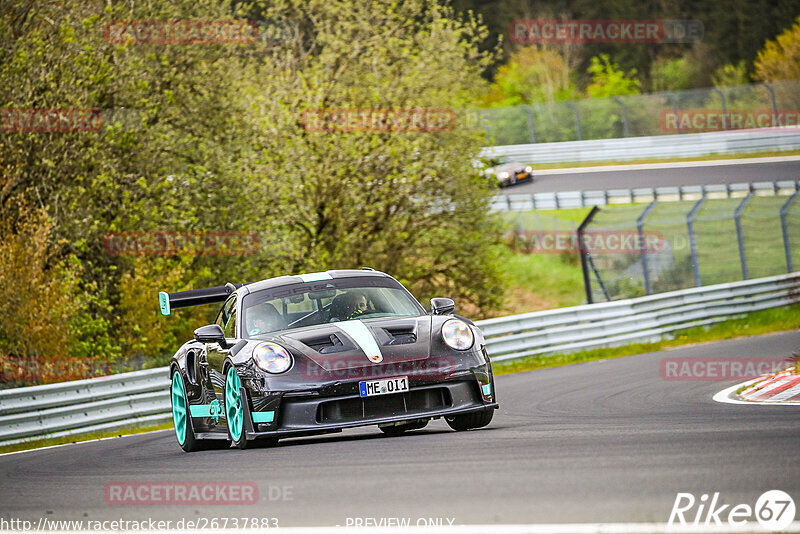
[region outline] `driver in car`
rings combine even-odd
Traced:
[[[362,315],[366,312],[368,306],[366,296],[361,293],[355,292],[341,294],[335,297],[331,305],[331,317],[330,322],[354,319]]]
[[[365,313],[367,309],[367,301],[366,296],[360,293],[352,293],[348,295],[350,298],[349,315],[346,316],[348,320],[356,318],[361,315]]]
[[[270,332],[278,330],[282,327],[283,320],[281,315],[273,305],[269,303],[263,303],[248,309],[248,329],[249,335],[255,335],[261,333]]]

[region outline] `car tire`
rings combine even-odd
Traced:
[[[515,174],[509,179],[508,184],[511,185],[515,185],[517,182],[516,174]]]
[[[226,418],[228,438],[238,449],[247,449],[248,443],[244,426],[244,411],[247,407],[247,403],[245,398],[243,398],[241,382],[232,365],[227,368],[224,392]]]
[[[182,375],[179,370],[175,369],[172,375],[171,384],[171,402],[174,428],[179,446],[186,452],[194,452],[202,449],[203,442],[196,438],[193,427],[190,409]]]
[[[487,426],[492,420],[494,410],[483,410],[481,411],[460,415],[445,417],[447,423],[454,431],[463,431]]]
[[[423,428],[429,424],[429,420],[423,420],[399,425],[393,425],[379,426],[379,429],[388,436],[398,436],[408,431],[417,430]]]

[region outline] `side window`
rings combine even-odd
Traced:
[[[235,338],[236,308],[236,299],[232,298],[226,302],[221,313],[221,317],[223,321],[222,327],[226,337],[229,338]]]
[[[226,321],[225,320],[225,310],[226,304],[223,304],[223,305],[220,310],[215,321],[215,324],[219,325],[220,327],[224,329]]]

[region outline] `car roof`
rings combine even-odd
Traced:
[[[320,280],[364,277],[377,278],[393,278],[387,274],[382,272],[369,269],[348,269],[346,270],[330,270],[322,272],[282,276],[247,284],[237,291],[240,296],[250,293],[281,286],[291,284]]]

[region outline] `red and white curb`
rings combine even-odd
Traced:
[[[794,372],[794,366],[774,375],[763,377],[732,386],[714,395],[713,399],[718,402],[737,404],[791,405],[800,405],[800,376]],[[744,386],[745,390],[738,394],[734,393]]]

